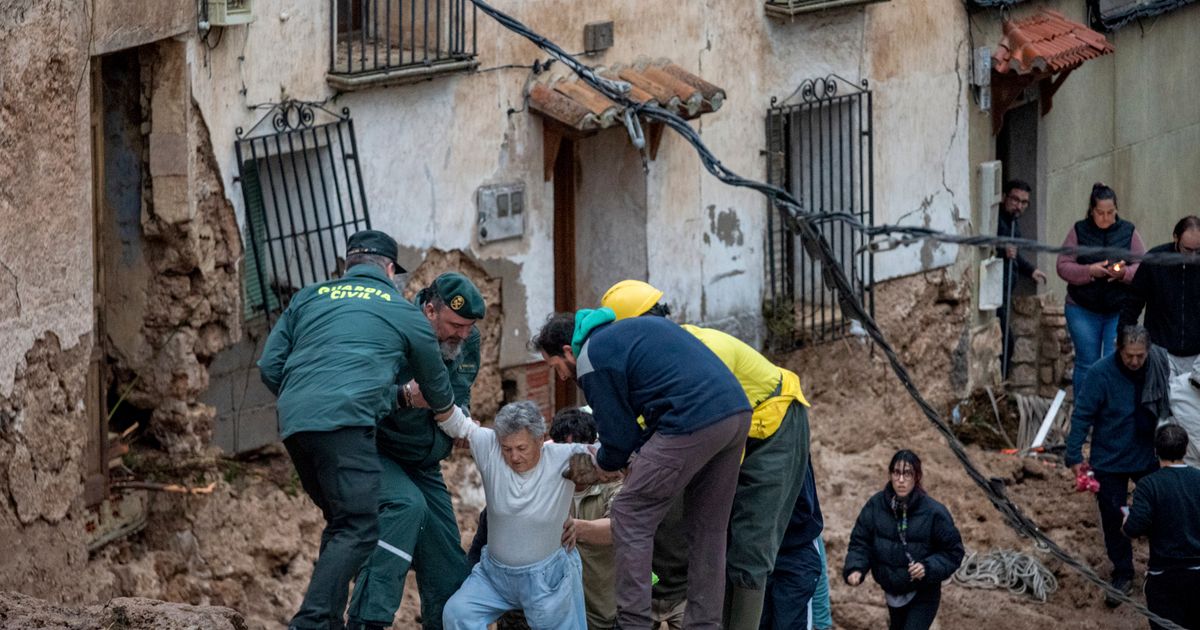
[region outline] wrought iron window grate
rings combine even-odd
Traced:
[[[454,63],[472,59],[476,56],[476,9],[469,0],[331,0],[333,12],[330,34],[330,74],[352,75],[381,72],[415,66],[429,66]]]
[[[245,209],[246,252],[244,270],[245,307],[247,319],[262,314],[270,320],[287,305],[290,296],[306,285],[334,277],[343,272],[345,244],[351,233],[371,227],[353,125],[347,108],[336,114],[310,102],[287,101],[275,105],[248,133],[238,128],[235,146]]]
[[[768,157],[768,181],[788,190],[808,213],[849,213],[868,226],[874,222],[872,101],[866,80],[858,85],[834,75],[804,81],[798,90],[781,104],[773,99],[766,118]],[[767,257],[768,294],[764,304],[769,346],[777,350],[831,341],[852,333],[852,321],[841,311],[836,295],[823,281],[821,264],[809,257],[791,229],[782,209],[773,206],[768,212]],[[865,250],[866,237],[841,221],[825,220],[817,225],[854,283],[865,306],[873,313],[874,264],[872,254]]]

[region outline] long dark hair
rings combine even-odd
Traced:
[[[1114,190],[1110,187],[1101,182],[1096,182],[1093,186],[1089,198],[1089,203],[1087,213],[1085,218],[1091,219],[1093,211],[1100,200],[1111,200],[1119,212],[1117,196]]]
[[[914,478],[914,492],[924,492],[922,481],[923,479],[923,473],[921,461],[918,455],[912,451],[907,449],[903,449],[896,452],[891,459],[888,469],[889,474],[888,489],[892,489],[890,477],[891,472],[895,470],[900,463],[907,463],[912,467]]]

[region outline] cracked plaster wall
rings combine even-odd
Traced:
[[[15,588],[54,597],[69,590],[87,556],[77,511],[81,504],[84,436],[87,423],[84,402],[87,364],[92,347],[92,204],[89,151],[88,14],[82,3],[0,2],[0,117],[0,231],[0,537],[8,553],[0,555],[0,590]]]

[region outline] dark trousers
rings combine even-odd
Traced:
[[[1124,518],[1121,508],[1127,505],[1129,481],[1135,483],[1152,470],[1132,473],[1117,473],[1094,471],[1094,475],[1100,486],[1096,496],[1107,555],[1113,565],[1112,579],[1133,579],[1134,572],[1131,540],[1120,531]]]
[[[810,544],[780,550],[780,558],[767,581],[764,609],[759,626],[761,630],[791,630],[807,627],[811,601],[820,580],[822,568],[822,559],[815,540]]]
[[[683,490],[689,554],[687,600],[684,625],[688,628],[715,630],[720,627],[723,600],[726,539],[733,497],[737,486],[739,464],[750,423],[750,412],[743,412],[728,417],[714,424],[689,434],[679,435],[653,434],[633,462],[628,476],[611,509],[615,563],[615,580],[619,625],[626,630],[645,630],[651,628],[651,563],[654,534],[676,495]]]
[[[422,469],[407,468],[389,457],[382,455],[379,498],[379,542],[358,574],[349,610],[351,625],[362,623],[389,626],[401,604],[405,580],[410,568],[415,570],[421,606],[422,627],[428,630],[441,630],[444,605],[466,580],[467,570],[452,502],[438,465]]]
[[[285,438],[284,444],[293,462],[304,490],[322,512],[326,522],[322,535],[320,549],[301,608],[292,619],[289,628],[300,630],[341,630],[345,626],[344,616],[350,582],[376,546],[378,534],[377,516],[380,467],[376,451],[373,427],[349,427],[327,432],[300,432]]]
[[[935,618],[940,605],[940,584],[938,588],[918,592],[915,598],[902,607],[893,608],[889,606],[889,630],[929,630]]]
[[[1145,594],[1148,608],[1154,613],[1190,630],[1200,630],[1200,599],[1196,596],[1200,591],[1200,570],[1178,569],[1166,571],[1160,574],[1147,576],[1145,584]],[[1156,630],[1164,627],[1151,621],[1150,627]]]

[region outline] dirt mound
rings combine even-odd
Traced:
[[[231,609],[212,606],[194,606],[137,598],[116,598],[101,606],[75,607],[54,604],[18,593],[0,592],[0,629],[11,630],[34,628],[67,628],[78,630],[246,630],[246,624],[238,613]]]

